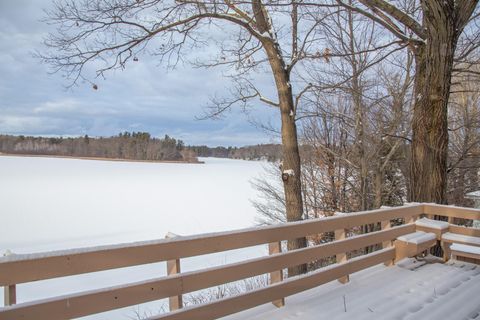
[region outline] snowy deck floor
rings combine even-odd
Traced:
[[[286,299],[286,306],[282,308],[276,308],[270,304],[261,306],[230,316],[221,319],[226,320],[258,320],[262,319],[289,320],[300,319],[304,320],[339,319],[403,319],[407,320],[418,319],[426,320],[441,319],[473,319],[480,320],[480,266],[458,261],[453,261],[446,264],[436,263],[426,264],[412,260],[404,260],[397,266],[392,267],[376,266],[351,275],[349,284],[343,285],[335,281],[290,297]]]

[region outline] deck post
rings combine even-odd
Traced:
[[[346,239],[347,231],[347,229],[337,229],[339,230],[335,230],[335,240],[341,240]],[[347,261],[347,254],[346,252],[344,253],[340,253],[336,255],[336,262],[338,263],[342,263]],[[338,279],[338,281],[344,284],[348,282],[349,282],[349,274]]]
[[[172,260],[168,260],[167,263],[167,274],[168,276],[178,274],[181,272],[180,263],[180,259],[174,259]],[[181,309],[183,306],[183,299],[182,295],[178,295],[178,296],[169,297],[169,311],[171,312],[175,310]],[[165,237],[167,239],[174,238],[178,236],[178,235],[168,232]]]
[[[9,285],[4,287],[4,306],[10,306],[16,304],[16,286],[14,283],[13,285]],[[11,251],[7,250],[4,254],[4,256],[8,256],[13,254]]]
[[[405,224],[415,223],[416,219],[416,217],[414,216],[407,216],[404,218]]]
[[[272,284],[277,283],[283,281],[283,271],[281,270],[277,270],[279,271],[274,271],[270,273],[269,281],[271,285]],[[277,242],[269,243],[269,255],[280,253],[281,253],[281,241]],[[282,298],[271,302],[277,307],[283,307],[285,304],[285,298]]]
[[[448,242],[441,241],[441,246],[443,250],[443,261],[446,262],[450,260],[451,258],[451,248],[452,243]]]
[[[391,229],[391,221],[389,220],[387,221],[381,221],[381,231]],[[387,248],[392,247],[392,242],[391,240],[389,241],[385,241],[382,243],[382,247],[383,249]],[[384,262],[385,266],[391,266],[394,264],[394,260],[389,260],[389,261]]]
[[[16,304],[16,285],[10,285],[4,287],[4,306],[10,306]]]

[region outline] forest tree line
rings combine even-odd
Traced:
[[[134,160],[167,161],[198,162],[198,160],[195,153],[184,146],[184,142],[171,137],[167,135],[163,138],[156,138],[145,132],[124,132],[116,136],[92,138],[87,135],[80,137],[42,137],[24,136],[0,135],[0,152],[10,154],[48,155],[61,156],[102,158]]]
[[[209,147],[205,145],[199,146],[189,146],[188,148],[192,150],[200,157],[213,157],[237,159],[248,160],[264,160],[272,162],[279,161],[282,157],[282,148],[280,144],[260,144],[256,145],[239,147],[224,147],[220,146],[216,147]]]
[[[211,157],[250,160],[264,160],[272,162],[280,160],[282,156],[280,144],[262,144],[240,147],[224,146],[210,147],[205,145],[199,146],[186,146],[183,141],[166,135],[162,138],[153,137],[147,132],[123,132],[116,136],[108,137],[91,137],[87,135],[80,137],[49,137],[0,135],[0,152],[8,154],[39,155],[45,155],[79,157],[110,158],[130,160],[165,161],[199,162],[197,157]]]

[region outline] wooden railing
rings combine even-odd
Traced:
[[[424,211],[425,215],[432,218],[435,216],[446,217],[450,224],[449,228],[449,232],[470,236],[480,237],[480,229],[472,228],[467,227],[454,224],[455,218],[466,220],[480,220],[480,210],[476,209],[442,205],[432,204],[424,204]]]
[[[453,215],[461,218],[480,219],[480,210],[476,210],[426,204],[414,204],[408,206],[382,209],[272,226],[244,229],[235,231],[173,238],[136,243],[77,250],[58,251],[44,254],[13,255],[0,258],[0,286],[6,287],[6,307],[0,309],[0,320],[15,319],[70,319],[165,298],[176,297],[178,310],[149,319],[213,319],[273,301],[278,306],[283,305],[283,298],[336,279],[348,282],[348,275],[376,264],[391,262],[396,255],[391,241],[400,236],[415,231],[414,220],[422,214]],[[173,261],[178,268],[166,276],[144,281],[18,304],[10,298],[16,296],[16,284],[158,262]],[[263,274],[271,274],[271,284],[265,287],[205,304],[181,308],[181,295],[191,292]],[[270,243],[270,255],[192,272],[179,272],[180,259],[200,255],[253,246]],[[286,240],[335,231],[339,239],[332,242],[288,252],[281,252],[279,242]],[[337,256],[339,263],[299,276],[282,280],[282,269],[332,256]],[[382,230],[347,238],[344,230],[371,223],[381,223]],[[348,260],[346,253],[377,244],[383,244],[383,249]],[[403,218],[407,224],[391,227],[390,221]]]

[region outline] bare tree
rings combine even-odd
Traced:
[[[480,88],[477,76],[475,72],[479,67],[470,68],[471,73],[457,75],[453,78],[452,89],[452,95],[450,99],[449,114],[449,127],[450,135],[449,144],[448,189],[448,197],[449,203],[466,206],[472,204],[470,200],[465,199],[465,193],[478,190],[480,163],[479,165],[480,153]]]
[[[303,208],[300,177],[300,161],[295,118],[297,107],[293,95],[291,75],[298,62],[313,56],[317,26],[321,19],[318,6],[298,6],[297,1],[269,1],[264,3],[260,0],[245,1],[235,0],[87,0],[79,1],[61,0],[54,2],[54,9],[48,12],[47,22],[58,27],[45,42],[51,51],[41,55],[41,59],[53,67],[54,71],[64,71],[74,84],[81,79],[88,79],[88,66],[95,68],[97,77],[101,77],[107,72],[118,68],[123,69],[130,61],[139,61],[139,56],[148,48],[153,48],[156,57],[170,67],[175,67],[178,62],[189,58],[186,52],[208,44],[212,28],[231,35],[228,40],[223,39],[219,47],[220,54],[210,60],[195,61],[196,65],[206,67],[224,66],[234,70],[231,75],[235,85],[229,97],[222,97],[214,100],[214,108],[209,116],[216,116],[235,105],[246,106],[248,102],[255,98],[280,111],[283,154],[282,173],[288,221],[302,220]],[[268,98],[255,85],[250,75],[268,70],[273,77],[277,96],[275,100]],[[305,237],[289,241],[289,250],[306,246]],[[290,270],[291,275],[306,271],[304,265]],[[303,88],[298,88],[298,92],[303,92]],[[92,85],[98,90],[97,83]]]
[[[384,202],[401,204],[403,200],[401,186],[392,182],[399,175],[391,173],[398,170],[398,158],[400,153],[404,153],[406,139],[400,138],[407,135],[405,123],[407,118],[411,93],[411,80],[412,56],[403,52],[401,43],[385,36],[385,32],[372,21],[359,15],[353,15],[349,8],[339,11],[332,11],[322,27],[326,45],[329,49],[331,63],[311,66],[308,72],[315,90],[303,100],[308,106],[300,116],[310,119],[303,128],[303,133],[311,146],[322,145],[326,153],[333,157],[332,162],[324,158],[323,163],[339,162],[353,174],[346,181],[353,192],[349,197],[352,201],[347,205],[342,205],[342,211],[348,207],[347,211],[366,210],[381,206]],[[399,201],[393,201],[392,193],[398,193]],[[315,133],[320,129],[325,132],[320,134]],[[386,191],[387,184],[392,189]],[[338,193],[332,193],[334,199]],[[340,129],[338,133],[332,132]]]
[[[329,52],[327,64],[310,63],[305,68],[303,80],[310,83],[311,89],[301,98],[302,108],[298,115],[301,126],[301,140],[302,178],[305,216],[309,218],[330,216],[336,213],[366,210],[383,205],[401,205],[406,199],[404,170],[399,169],[406,163],[405,150],[407,116],[411,99],[412,69],[412,55],[403,50],[394,49],[396,42],[386,41],[380,29],[371,21],[346,10],[331,10],[322,25],[323,43]],[[275,222],[282,219],[283,196],[273,182],[260,180],[255,185],[265,199],[255,205],[263,217],[263,223]],[[333,237],[330,232],[308,237],[310,243],[330,241]],[[351,230],[352,233],[374,231],[378,226],[374,224]],[[369,252],[372,248],[364,248]]]
[[[410,173],[410,200],[419,201],[446,203],[448,138],[448,124],[447,117],[452,73],[454,69],[455,54],[459,40],[466,33],[478,35],[478,25],[470,23],[470,28],[465,27],[479,15],[474,13],[479,0],[450,0],[446,1],[430,0],[401,0],[395,1],[373,0],[359,0],[354,3],[335,0],[339,5],[362,14],[381,25],[393,35],[408,45],[414,55],[416,68],[414,89],[415,93],[415,98],[413,110]],[[466,59],[470,53],[478,48],[478,36],[468,37],[474,40],[469,48],[462,51],[461,59]]]
[[[410,126],[410,113],[412,101],[412,55],[407,52],[407,54],[400,54],[393,59],[396,68],[380,66],[377,70],[378,78],[382,83],[387,95],[382,99],[376,112],[374,124],[378,127],[372,137],[375,147],[373,163],[373,184],[374,196],[373,207],[378,208],[383,205],[399,205],[405,202],[408,191],[408,164],[409,156],[408,149]]]

